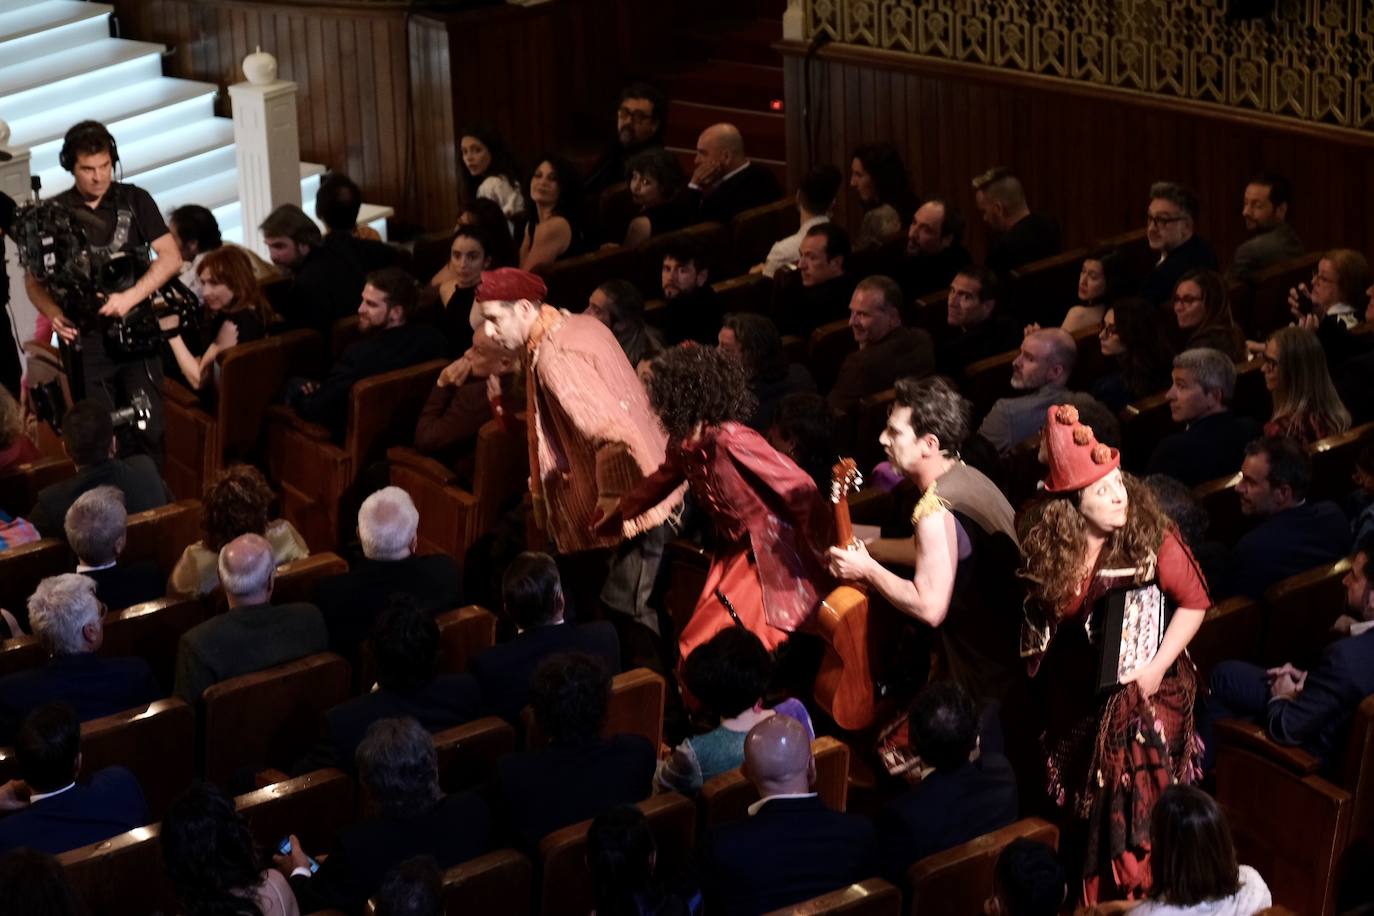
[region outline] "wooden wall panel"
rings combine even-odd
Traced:
[[[828,45],[810,63],[816,162],[832,162],[847,172],[853,147],[865,141],[890,140],[901,150],[919,194],[949,197],[969,216],[972,251],[982,252],[987,236],[974,207],[970,178],[995,164],[1011,166],[1023,180],[1032,207],[1057,216],[1070,247],[1143,225],[1149,183],[1171,178],[1194,187],[1202,197],[1200,229],[1225,263],[1246,233],[1239,213],[1244,185],[1251,174],[1269,169],[1289,176],[1296,189],[1290,218],[1310,250],[1344,245],[1374,254],[1374,184],[1374,137],[1259,115],[1232,114],[1188,103],[1114,91],[1087,89],[1060,81],[847,46]],[[806,45],[784,43],[789,173],[794,181],[811,165],[803,119]],[[838,206],[839,218],[855,229],[859,217],[856,198],[846,189]]]

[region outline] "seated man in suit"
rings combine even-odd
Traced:
[[[855,289],[856,279],[846,271],[851,254],[851,240],[847,230],[833,223],[827,222],[812,227],[802,238],[797,271],[781,272],[775,279],[771,307],[771,315],[781,334],[799,336],[808,340],[816,328],[843,318]]]
[[[531,677],[541,662],[555,653],[571,651],[585,652],[601,660],[612,674],[620,672],[620,646],[614,625],[604,621],[575,624],[564,621],[565,601],[558,569],[552,557],[544,553],[526,552],[519,555],[507,568],[502,581],[503,610],[519,630],[515,638],[485,650],[473,661],[473,673],[481,687],[484,709],[518,725],[522,708],[529,702]]]
[[[341,353],[323,381],[293,379],[289,384],[287,401],[303,419],[325,425],[337,439],[342,439],[346,427],[350,392],[354,384],[367,378],[443,357],[446,352],[446,339],[431,327],[408,323],[418,301],[418,288],[414,279],[401,268],[391,267],[369,274],[357,310],[362,336]]]
[[[1166,394],[1173,422],[1183,424],[1185,429],[1162,438],[1151,455],[1147,468],[1148,474],[1166,474],[1191,487],[1235,473],[1243,461],[1245,445],[1262,435],[1261,424],[1250,418],[1237,416],[1229,409],[1237,377],[1235,365],[1226,354],[1210,348],[1196,348],[1184,351],[1174,358],[1171,385]]]
[[[291,288],[279,310],[293,328],[313,328],[329,340],[334,321],[350,315],[364,285],[364,268],[325,244],[318,225],[297,205],[288,203],[277,206],[259,226],[273,265],[291,275]]]
[[[737,127],[728,123],[719,123],[706,128],[699,136],[696,147],[695,168],[689,184],[689,191],[700,200],[699,211],[701,221],[717,221],[728,225],[735,216],[743,211],[778,201],[784,194],[774,174],[767,168],[750,161],[745,154],[744,141]]]
[[[925,376],[933,372],[935,359],[932,339],[926,330],[903,326],[901,317],[902,293],[897,284],[887,276],[873,275],[859,282],[849,304],[849,325],[859,349],[845,357],[828,397],[831,408],[841,414],[854,409],[862,398],[892,388],[900,378]]]
[[[709,284],[709,267],[703,247],[691,238],[672,239],[664,248],[661,275],[661,287],[665,303],[662,313],[663,339],[670,346],[690,340],[703,345],[715,344],[723,315],[716,292]]]
[[[1215,270],[1219,264],[1211,246],[1195,233],[1200,201],[1196,193],[1188,188],[1173,182],[1159,181],[1150,186],[1147,216],[1147,239],[1150,249],[1158,255],[1158,260],[1141,287],[1139,295],[1158,306],[1170,300],[1179,281],[1190,270],[1202,268]]]
[[[359,778],[373,809],[370,817],[342,830],[317,873],[311,874],[310,859],[295,835],[290,836],[290,852],[273,856],[277,868],[288,877],[302,914],[332,908],[358,913],[393,867],[417,855],[432,856],[440,868],[449,868],[489,851],[491,826],[487,805],[472,791],[445,795],[439,787],[437,756],[430,734],[412,718],[389,718],[372,723],[356,753]]]
[[[329,640],[320,610],[309,604],[271,605],[271,597],[276,572],[270,543],[258,534],[245,534],[226,544],[219,554],[219,576],[230,610],[203,622],[183,634],[178,644],[174,693],[188,703],[195,704],[205,689],[219,682],[325,651]]]
[[[1332,631],[1342,636],[1325,649],[1319,662],[1306,673],[1290,664],[1268,670],[1248,662],[1230,659],[1217,665],[1210,678],[1211,689],[1199,732],[1206,742],[1209,762],[1216,750],[1211,738],[1211,725],[1221,718],[1245,718],[1264,723],[1269,736],[1278,744],[1301,747],[1330,765],[1339,760],[1351,716],[1365,697],[1374,693],[1374,549],[1374,542],[1366,541],[1357,546],[1344,580],[1346,612],[1337,619]]]
[[[513,841],[521,848],[532,852],[549,832],[594,817],[615,805],[640,801],[651,793],[657,751],[643,736],[623,734],[601,738],[607,714],[612,680],[604,664],[589,655],[568,652],[546,659],[535,673],[530,693],[536,729],[548,742],[544,749],[508,754],[497,762],[496,782],[504,816],[499,820],[508,826]]]
[[[865,818],[827,810],[812,788],[816,772],[810,737],[804,725],[787,716],[775,715],[754,726],[746,737],[744,771],[762,798],[750,806],[748,819],[715,827],[708,835],[703,861],[704,888],[711,913],[743,916],[777,910],[868,878],[875,874],[877,849],[873,824]]]
[[[66,536],[78,563],[76,571],[95,582],[97,600],[114,611],[163,597],[165,593],[165,574],[148,560],[119,566],[118,559],[127,542],[127,515],[123,493],[116,487],[105,485],[83,493],[67,511],[64,523]]]
[[[0,856],[18,847],[27,847],[55,855],[112,837],[148,823],[148,808],[137,779],[124,767],[112,766],[93,773],[87,783],[78,785],[76,780],[81,768],[80,724],[73,708],[63,703],[52,703],[36,708],[24,721],[15,744],[19,777],[0,786],[0,811],[14,811],[0,821]]]
[[[66,412],[62,422],[62,438],[64,451],[77,467],[75,476],[43,488],[27,518],[44,537],[62,538],[64,520],[68,509],[82,493],[102,485],[113,485],[123,492],[127,510],[136,513],[166,505],[171,499],[171,494],[152,459],[145,455],[137,455],[125,460],[116,457],[117,442],[109,410],[96,401],[88,399],[76,403]]]
[[[461,577],[454,559],[444,554],[416,556],[419,514],[408,492],[392,486],[376,491],[363,501],[358,514],[357,531],[365,559],[348,572],[322,579],[316,585],[315,598],[330,634],[330,649],[352,659],[361,643],[371,631],[376,616],[394,594],[404,594],[413,597],[418,605],[433,615],[460,605]]]
[[[980,360],[1005,353],[1016,348],[1024,335],[1022,325],[998,308],[999,280],[995,273],[983,267],[969,266],[957,273],[951,282],[947,302],[946,320],[950,331],[938,340],[937,372],[956,380],[960,378],[965,367]]]
[[[876,820],[885,876],[900,885],[912,863],[1014,822],[1018,813],[1016,780],[1009,763],[1003,755],[979,751],[978,710],[970,695],[954,681],[939,681],[924,688],[912,704],[909,720],[912,749],[933,772],[925,773],[920,784],[886,805]]]
[[[97,598],[95,582],[81,574],[64,574],[42,580],[27,604],[33,633],[51,657],[40,667],[18,671],[0,679],[0,746],[12,745],[21,721],[30,711],[41,704],[59,701],[70,705],[81,722],[152,703],[164,695],[146,661],[139,657],[113,658],[96,655],[102,644],[105,607]]]
[[[412,717],[433,733],[476,719],[480,704],[480,690],[470,674],[438,674],[440,634],[433,617],[409,595],[396,594],[378,619],[370,641],[377,679],[376,687],[325,712],[324,734],[318,746],[295,768],[298,774],[325,767],[337,767],[351,773],[354,763],[354,754],[371,724],[382,718]]]

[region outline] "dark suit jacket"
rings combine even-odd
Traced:
[[[924,376],[934,371],[935,365],[934,345],[930,334],[923,329],[899,327],[880,340],[848,355],[841,366],[835,383],[828,396],[830,407],[841,414],[855,408],[861,398],[891,388],[897,380],[910,376]]]
[[[956,381],[962,378],[963,369],[972,363],[1016,349],[1024,336],[1024,325],[998,309],[985,321],[969,329],[951,328],[949,334],[938,341],[936,361],[939,372]]]
[[[96,772],[86,785],[81,784],[0,819],[0,855],[24,846],[54,855],[107,839],[148,823],[147,805],[136,778],[126,768],[114,766]]]
[[[414,555],[395,561],[364,559],[348,572],[322,579],[316,585],[315,602],[323,615],[329,632],[331,649],[350,658],[370,634],[376,619],[394,594],[412,595],[424,609],[435,615],[461,604],[461,575],[454,560],[449,556],[436,554],[423,556]]]
[[[48,486],[39,492],[35,506],[26,516],[44,537],[65,538],[64,523],[66,511],[85,492],[103,485],[115,486],[123,492],[127,511],[130,515],[166,505],[172,496],[152,459],[145,455],[139,455],[126,459],[110,459],[79,469],[73,477]]]
[[[781,908],[874,876],[877,848],[873,823],[864,817],[831,811],[816,797],[770,799],[749,819],[716,827],[709,834],[702,864],[709,912],[731,916],[751,916]]]
[[[699,217],[701,221],[718,221],[728,225],[735,216],[746,210],[775,202],[782,198],[783,193],[776,178],[769,169],[751,161],[742,171],[703,194],[695,189],[690,193],[699,198]]]
[[[293,275],[291,288],[282,309],[283,316],[293,328],[312,328],[321,333],[328,343],[334,321],[354,314],[359,306],[365,281],[363,268],[357,263],[343,256],[334,248],[325,246],[311,251]]]
[[[446,339],[430,327],[408,324],[368,333],[345,349],[315,392],[300,399],[296,410],[304,419],[328,426],[338,439],[343,436],[346,426],[350,391],[354,384],[370,377],[443,357],[446,350]]]
[[[1350,546],[1351,532],[1344,514],[1336,504],[1330,501],[1310,502],[1276,513],[1242,536],[1233,549],[1231,592],[1258,599],[1270,585],[1319,565],[1336,561],[1346,554]]]
[[[707,285],[686,293],[681,293],[673,299],[666,300],[663,311],[662,326],[665,342],[670,346],[689,340],[708,346],[716,345],[723,316],[716,291]]]
[[[899,884],[904,883],[907,870],[914,862],[1010,824],[1018,818],[1017,782],[1009,762],[1002,755],[985,753],[978,761],[967,763],[952,772],[936,771],[925,778],[921,784],[889,803],[878,815],[876,822],[885,876]]]
[[[361,270],[364,275],[388,267],[397,265],[401,259],[400,251],[392,246],[377,240],[359,238],[352,235],[331,233],[325,237],[325,246]]]
[[[538,627],[524,632],[507,642],[496,645],[479,654],[473,662],[472,671],[481,687],[483,705],[486,710],[514,723],[519,724],[521,711],[528,702],[530,680],[539,663],[551,655],[566,652],[582,652],[601,659],[613,675],[620,672],[620,649],[616,631],[609,622],[598,621],[584,624],[568,623]]]
[[[984,263],[1005,280],[1013,270],[1029,263],[1060,253],[1060,231],[1055,219],[1032,211],[990,244]]]
[[[594,817],[616,805],[639,802],[650,795],[656,764],[656,750],[643,736],[622,734],[576,747],[556,747],[507,755],[497,760],[497,786],[501,800],[503,817],[510,839],[527,851],[535,850],[540,840],[552,831]]]
[[[1228,411],[1196,420],[1183,429],[1160,440],[1149,460],[1146,472],[1166,474],[1191,487],[1238,472],[1243,460],[1245,446],[1263,433],[1259,423],[1249,417],[1239,417]]]
[[[1309,671],[1302,691],[1292,701],[1274,700],[1267,705],[1266,722],[1269,735],[1279,744],[1300,746],[1329,763],[1341,753],[1351,717],[1362,700],[1374,692],[1374,630],[1338,640],[1326,649],[1320,662]]]
[[[205,689],[220,681],[255,672],[324,651],[328,648],[327,630],[320,612],[311,604],[297,603],[277,606],[266,604],[233,608],[196,626],[181,636],[177,652],[175,694],[193,705]]]
[[[1337,389],[1343,402],[1351,412],[1353,422],[1358,425],[1374,419],[1374,352],[1350,359],[1341,367],[1336,378]]]
[[[1183,274],[1196,268],[1216,269],[1218,265],[1216,255],[1208,244],[1197,234],[1169,253],[1162,262],[1156,265],[1145,279],[1139,295],[1157,305],[1163,304],[1171,300],[1175,287]]]
[[[302,914],[332,908],[356,913],[379,888],[386,873],[401,862],[418,855],[432,855],[441,870],[482,855],[490,849],[491,816],[486,804],[475,793],[465,792],[447,796],[418,817],[379,816],[344,829],[317,873],[309,877],[296,876],[289,879]]]
[[[932,255],[917,255],[904,258],[895,277],[907,301],[947,288],[960,270],[972,263],[972,257],[960,242],[954,242],[947,248]]]
[[[151,562],[144,561],[125,565],[118,565],[103,569],[86,571],[81,573],[96,582],[96,596],[111,611],[121,610],[136,604],[159,599],[166,595],[167,575]]]
[[[90,653],[56,656],[40,667],[16,672],[0,680],[0,746],[12,746],[22,720],[33,708],[48,702],[61,701],[71,705],[82,722],[147,704],[162,698],[163,694],[147,662],[141,658],[109,658]]]
[[[1267,231],[1260,232],[1240,244],[1237,248],[1227,274],[1230,278],[1246,280],[1268,267],[1300,256],[1304,250],[1303,244],[1292,225],[1284,222]]]
[[[845,274],[809,287],[803,285],[799,271],[786,271],[779,274],[775,279],[772,307],[772,317],[782,335],[797,335],[808,341],[814,330],[822,325],[846,318],[858,278]]]

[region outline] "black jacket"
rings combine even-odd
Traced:
[[[808,340],[814,330],[822,325],[847,318],[849,314],[849,307],[858,279],[846,273],[810,287],[802,285],[800,271],[786,271],[779,274],[775,281],[772,317],[782,335],[796,335]]]
[[[970,329],[951,328],[949,333],[937,341],[936,362],[939,372],[955,380],[961,379],[964,368],[972,363],[1016,349],[1024,336],[1022,324],[997,310],[986,320]]]
[[[1140,290],[1140,296],[1157,305],[1165,304],[1171,300],[1176,286],[1181,277],[1190,270],[1202,268],[1217,270],[1218,261],[1211,247],[1199,235],[1194,235],[1187,241],[1170,252],[1161,263],[1157,264],[1146,278]]]
[[[734,217],[743,211],[775,202],[782,198],[783,192],[774,174],[765,166],[750,162],[742,171],[722,182],[704,194],[699,190],[691,189],[691,193],[700,200],[699,217],[701,221],[717,221],[728,225]]]
[[[1008,278],[1012,271],[1026,264],[1058,254],[1061,250],[1059,226],[1051,217],[1033,211],[1020,220],[1010,229],[995,239],[989,246],[985,264],[1003,279]]]
[[[1274,514],[1240,538],[1232,551],[1232,571],[1231,592],[1259,599],[1268,587],[1284,579],[1325,563],[1334,562],[1344,556],[1350,548],[1351,532],[1344,514],[1332,501],[1310,501]],[[1213,595],[1214,599],[1225,596]]]
[[[140,657],[109,658],[90,653],[54,656],[41,667],[18,671],[0,679],[0,746],[13,746],[22,719],[33,709],[45,703],[59,701],[70,704],[82,722],[152,703],[162,698],[163,694],[147,662]]]
[[[723,316],[716,291],[707,284],[691,291],[680,293],[674,298],[666,300],[661,324],[665,343],[670,346],[690,340],[706,346],[715,346],[718,341],[718,334]]]
[[[971,256],[961,243],[955,241],[947,248],[934,254],[922,254],[906,257],[901,261],[896,278],[907,302],[948,287],[959,271],[973,262]]]
[[[360,264],[346,257],[336,249],[327,245],[312,249],[293,274],[292,283],[281,309],[284,318],[293,328],[313,328],[329,340],[334,321],[352,315],[358,309],[365,280],[364,271]]]
[[[1196,420],[1185,428],[1160,440],[1149,460],[1146,473],[1168,475],[1191,487],[1235,473],[1240,469],[1246,444],[1263,434],[1259,423],[1249,417],[1239,417],[1228,410],[1221,413]]]
[[[166,505],[173,498],[152,459],[145,455],[137,455],[127,459],[112,458],[78,469],[74,477],[49,485],[40,491],[35,505],[26,517],[44,537],[65,538],[64,523],[67,510],[83,493],[103,485],[115,486],[124,494],[126,510],[130,515]]]
[[[360,645],[371,633],[375,621],[394,594],[404,594],[415,598],[422,609],[437,614],[459,606],[461,602],[461,575],[454,560],[446,554],[416,555],[392,561],[364,559],[347,572],[322,579],[316,584],[315,603],[322,613],[329,632],[330,650],[352,658]]]
[[[148,823],[148,809],[138,781],[129,770],[114,765],[94,773],[88,784],[78,784],[67,790],[0,819],[0,856],[18,847],[27,847],[54,855],[104,840]]]
[[[110,611],[118,611],[140,603],[160,599],[166,595],[167,575],[153,563],[144,561],[125,565],[118,564],[108,568],[86,571],[81,573],[96,582],[96,596]]]
[[[478,655],[473,662],[472,671],[481,687],[484,709],[513,723],[519,723],[521,711],[528,702],[530,680],[539,663],[551,655],[567,652],[582,652],[601,659],[613,675],[620,672],[620,649],[616,631],[609,622],[600,621],[583,624],[567,623],[541,626],[525,631],[508,642],[497,644]]]

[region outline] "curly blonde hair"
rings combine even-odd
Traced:
[[[1027,592],[1046,614],[1056,619],[1069,610],[1085,575],[1082,564],[1086,549],[1086,525],[1078,508],[1079,490],[1041,501],[1031,506],[1020,519],[1018,533],[1025,561],[1020,575],[1027,583]],[[1122,472],[1128,503],[1127,523],[1108,538],[1098,559],[1097,568],[1133,567],[1142,565],[1159,550],[1165,533],[1175,526],[1160,507],[1150,488],[1133,475]]]

